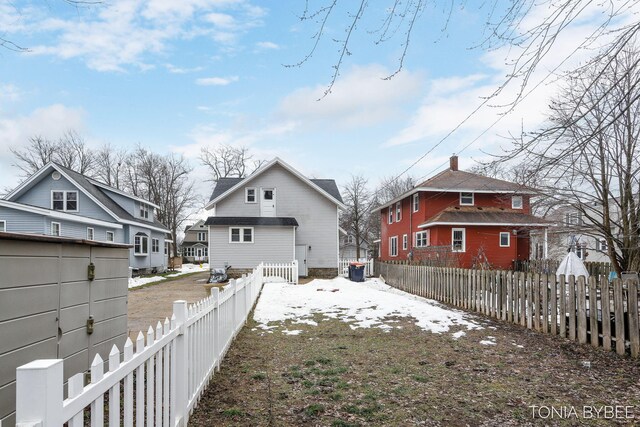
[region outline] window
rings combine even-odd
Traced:
[[[512,196],[512,209],[523,209],[523,197],[521,196]]]
[[[452,252],[465,252],[466,248],[466,243],[465,238],[466,230],[463,228],[452,228]]]
[[[229,243],[253,243],[253,228],[251,227],[242,228],[236,227],[231,227],[229,230]]]
[[[245,188],[245,203],[255,203],[257,202],[256,197],[256,188]]]
[[[586,258],[587,253],[586,250],[586,243],[576,242],[575,251],[576,255],[582,260],[584,261]]]
[[[419,193],[415,193],[413,196],[413,212],[418,212],[419,210]]]
[[[164,255],[168,255],[169,253],[169,242],[165,242],[164,247]]]
[[[346,236],[345,240],[346,244],[353,244],[354,242],[354,240],[353,235],[350,235]]]
[[[421,247],[425,247],[429,246],[429,236],[430,238],[428,229],[427,231],[418,232],[416,233],[415,246],[420,248]]]
[[[608,247],[606,239],[598,239],[597,242],[597,246],[598,250],[603,252],[607,252],[608,248]],[[2,231],[1,226],[0,227],[0,231]]]
[[[110,231],[107,231],[106,234],[106,241],[109,242],[114,242],[114,232]]]
[[[87,230],[86,239],[89,240],[94,240],[94,228],[88,227]]]
[[[77,191],[52,191],[52,200],[51,205],[53,210],[68,211],[78,211],[78,196]]]
[[[197,240],[200,241],[206,241],[206,232],[198,232],[197,235]]]
[[[466,205],[471,206],[469,205],[474,205],[474,193],[470,192],[461,192],[460,195],[460,205]]]
[[[389,255],[393,257],[397,256],[398,254],[398,240],[397,236],[396,236],[389,238]]]
[[[565,214],[565,225],[581,225],[583,224],[581,212],[569,212]]]
[[[141,256],[148,255],[148,236],[143,233],[138,233],[134,239],[134,255]]]
[[[396,202],[396,219],[395,217],[396,222],[397,222],[401,221],[402,217],[401,204],[401,202]]]
[[[150,210],[148,205],[143,203],[140,203],[140,217],[145,219],[149,219],[149,210]]]
[[[510,233],[508,232],[500,232],[499,239],[499,246],[502,247],[509,247],[510,245]]]
[[[405,234],[403,236],[403,250],[405,250],[405,252],[408,248],[408,236],[409,235]]]
[[[388,209],[388,224],[392,224],[393,222],[393,206],[390,206]]]
[[[51,235],[56,236],[61,236],[61,228],[60,223],[56,222],[51,222]]]
[[[159,253],[159,239],[155,238],[153,238],[152,241],[152,253]]]
[[[6,222],[5,220],[1,220],[0,223],[0,232],[6,232]]]

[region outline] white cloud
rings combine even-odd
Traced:
[[[204,68],[200,66],[188,68],[180,67],[174,65],[169,63],[168,62],[165,66],[165,67],[170,73],[175,74],[184,74],[196,72],[204,70],[202,69]]]
[[[225,86],[230,84],[239,80],[239,76],[233,76],[229,77],[216,77],[200,78],[196,80],[196,84],[203,86]]]
[[[321,85],[299,89],[282,99],[277,114],[287,120],[295,120],[307,126],[327,126],[347,128],[372,125],[397,119],[403,107],[419,95],[423,77],[418,73],[406,71],[389,80],[382,80],[391,72],[379,65],[370,65],[366,66],[355,66],[348,70],[336,83],[331,94],[322,98],[327,86]]]
[[[0,102],[14,102],[19,100],[22,96],[22,92],[19,88],[14,85],[10,84],[0,84]]]
[[[263,49],[271,50],[275,50],[280,49],[279,45],[273,42],[267,41],[257,42],[256,45],[257,47]]]
[[[9,117],[5,116],[0,119],[0,156],[0,181],[2,185],[1,192],[5,186],[10,187],[17,185],[19,176],[17,168],[11,167],[14,159],[10,149],[18,149],[26,145],[30,137],[39,136],[49,139],[57,139],[70,130],[75,130],[81,133],[84,131],[85,113],[83,109],[68,107],[61,104],[56,104],[37,109],[28,115],[24,116]]]
[[[156,57],[167,52],[173,43],[185,38],[208,37],[223,45],[230,45],[238,42],[240,36],[249,29],[262,25],[262,15],[246,0],[186,0],[177,2],[170,0],[116,0],[95,6],[80,7],[77,14],[62,18],[43,18],[43,14],[34,9],[20,9],[19,24],[12,24],[12,30],[43,36],[40,40],[48,40],[30,47],[30,55],[52,55],[63,59],[82,58],[90,68],[100,71],[125,71],[129,65],[144,70],[152,68]],[[184,69],[176,65],[176,70]],[[0,23],[8,19],[0,19]]]

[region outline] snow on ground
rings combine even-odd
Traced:
[[[340,277],[330,280],[314,280],[305,285],[290,285],[283,283],[269,283],[265,284],[255,310],[254,317],[260,328],[267,331],[275,327],[269,323],[289,320],[296,324],[318,325],[313,319],[314,314],[318,313],[330,318],[339,319],[350,324],[351,329],[375,327],[385,330],[391,330],[396,322],[388,317],[409,317],[415,319],[415,324],[424,330],[439,333],[447,332],[451,327],[457,326],[472,329],[483,329],[480,325],[470,319],[472,317],[460,311],[448,309],[434,301],[412,295],[388,286],[378,279],[370,279],[363,283],[355,283]],[[460,331],[453,334],[457,339],[462,335]],[[288,334],[300,332],[286,330]]]
[[[202,264],[184,264],[180,269],[176,269],[174,273],[163,276],[141,277],[131,278],[129,279],[128,288],[130,289],[138,287],[144,285],[148,283],[166,280],[168,278],[172,278],[191,273],[205,271],[209,271],[209,264],[204,263]]]

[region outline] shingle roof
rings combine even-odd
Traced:
[[[154,217],[154,221],[145,221],[135,217],[125,210],[98,187],[90,182],[84,175],[62,166],[56,163],[55,165],[62,170],[68,175],[88,193],[99,201],[104,206],[121,219],[138,223],[142,225],[147,225],[151,224],[163,229],[168,230],[166,226],[158,221]]]
[[[209,201],[211,201],[218,197],[233,187],[245,178],[219,178],[214,188]]]
[[[418,226],[420,228],[425,228],[436,225],[443,224],[448,224],[453,225],[458,224],[463,225],[467,224],[476,225],[534,226],[548,226],[553,224],[548,221],[520,211],[497,208],[465,207],[449,207],[434,216]]]
[[[296,219],[291,217],[209,217],[205,223],[205,225],[218,226],[298,226],[298,223]]]
[[[529,193],[535,192],[529,188],[516,183],[488,177],[464,171],[448,169],[430,178],[415,187],[422,187],[452,191],[474,191],[479,192],[484,191],[499,192],[504,191],[508,192]]]
[[[335,180],[331,179],[309,179],[311,181],[333,197],[334,198],[342,203],[344,202],[341,196],[340,192]]]

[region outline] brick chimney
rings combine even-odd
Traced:
[[[450,157],[450,170],[454,171],[458,171],[458,157],[455,155],[454,155]]]

